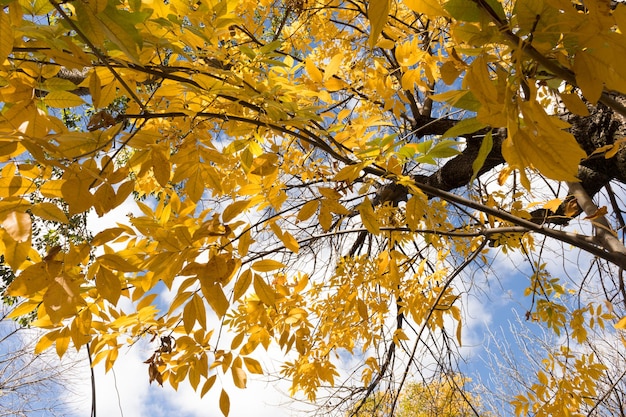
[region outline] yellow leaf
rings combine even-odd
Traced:
[[[48,333],[44,334],[41,338],[37,343],[35,347],[35,354],[39,354],[43,352],[49,348],[58,336],[60,330],[55,330]]]
[[[211,308],[220,318],[224,316],[229,308],[230,304],[223,291],[222,287],[218,284],[207,284],[201,283],[201,290],[206,300]]]
[[[69,206],[69,214],[71,215],[83,212],[89,209],[93,204],[93,195],[90,193],[89,188],[90,183],[88,181],[76,178],[66,180],[61,185],[62,196]]]
[[[625,316],[621,318],[614,326],[617,329],[626,330],[626,316]]]
[[[406,208],[406,216],[407,226],[412,230],[417,230],[424,214],[426,205],[426,197],[422,194],[415,194],[407,201]]]
[[[88,309],[84,309],[81,313],[75,317],[71,324],[70,335],[72,341],[75,347],[77,348],[91,341],[91,337],[90,335],[92,327],[92,312]]]
[[[7,58],[8,58],[12,51],[14,39],[10,16],[2,9],[0,12],[0,39],[2,39],[2,42],[0,42],[0,65],[2,65]]]
[[[101,101],[101,82],[99,77],[96,71],[93,71],[90,76],[89,81],[89,91],[92,99],[92,103],[95,109],[102,108]],[[105,112],[98,112],[93,115],[100,118],[100,115],[109,114]],[[91,122],[88,124],[94,126],[98,123],[92,123]]]
[[[137,272],[138,268],[133,265],[121,256],[118,254],[113,253],[102,255],[97,258],[97,262],[106,267],[112,270],[116,270],[122,272]]]
[[[303,320],[308,316],[308,312],[305,310],[301,308],[296,307],[291,309],[290,309],[288,313],[288,317],[285,319],[285,323],[292,325],[297,323]]]
[[[367,9],[367,16],[370,22],[371,28],[369,38],[369,43],[370,49],[374,47],[387,22],[390,8],[390,0],[370,0]]]
[[[105,182],[97,189],[94,195],[94,207],[98,216],[102,216],[117,206],[117,200],[115,192],[112,186]]]
[[[237,349],[241,344],[245,336],[245,333],[238,333],[233,339],[231,342],[231,350]]]
[[[19,3],[24,9],[26,11],[30,14],[35,15],[45,15],[55,9],[48,1],[42,0],[20,0]]]
[[[203,190],[205,185],[209,188],[213,190],[218,193],[221,193],[223,189],[221,179],[222,181],[222,175],[215,168],[210,165],[203,165],[203,169],[206,174],[205,179],[206,177],[206,184],[202,184]]]
[[[576,199],[572,198],[567,200],[564,208],[564,212],[565,216],[570,217],[574,217],[578,215],[581,211],[581,209]]]
[[[120,298],[122,287],[121,282],[117,275],[108,269],[103,267],[99,268],[95,278],[96,288],[102,297],[107,300],[113,305],[115,306]]]
[[[11,238],[5,230],[0,229],[2,240],[2,244],[0,244],[0,249],[4,244],[4,261],[15,271],[20,270],[29,257],[34,260],[36,255],[38,256],[37,252],[31,247],[31,241],[29,240],[22,242],[18,242]]]
[[[562,202],[562,200],[558,198],[556,198],[546,202],[543,206],[543,208],[546,209],[553,211],[551,212],[556,212],[556,211],[561,204]]]
[[[217,254],[219,255],[212,256],[207,263],[205,270],[206,272],[206,278],[210,281],[219,283],[222,285],[226,285],[230,281],[240,265],[240,262],[236,259],[232,258],[230,254]]]
[[[421,14],[425,14],[430,17],[447,16],[447,14],[443,8],[438,0],[405,0],[404,3],[407,7],[416,12]]]
[[[105,229],[97,234],[93,239],[91,243],[94,247],[102,245],[116,238],[124,232],[124,229],[120,227]]]
[[[319,206],[319,201],[317,200],[313,200],[305,203],[301,208],[298,213],[297,218],[298,221],[303,221],[308,219],[315,214]]]
[[[192,296],[191,302],[194,306],[196,314],[196,320],[200,326],[204,329],[206,329],[207,325],[206,321],[207,315],[204,302],[200,296],[197,293]]]
[[[308,74],[312,81],[316,83],[321,83],[323,79],[323,75],[322,73],[313,62],[310,58],[305,61],[305,67]]]
[[[336,74],[343,61],[344,57],[343,53],[338,53],[333,56],[328,64],[324,70],[323,81],[325,82],[329,79]]]
[[[46,312],[53,324],[58,324],[64,319],[68,318],[76,314],[78,307],[85,304],[84,300],[80,297],[80,290],[78,282],[69,277],[61,275],[54,278],[43,297],[43,302]],[[57,339],[57,348],[59,343]]]
[[[123,183],[118,187],[115,200],[115,205],[116,207],[120,205],[125,202],[129,195],[134,191],[135,182],[134,180],[130,180]]]
[[[327,202],[331,200],[323,200],[321,205],[319,214],[318,219],[320,225],[324,231],[329,231],[332,225],[332,214],[329,208]]]
[[[482,140],[477,157],[472,164],[473,174],[471,179],[471,183],[476,178],[479,172],[484,165],[487,157],[491,152],[493,145],[492,131],[489,131]]]
[[[250,169],[250,173],[254,175],[263,176],[269,176],[273,174],[278,170],[279,160],[277,154],[262,154],[254,159]]]
[[[626,142],[626,138],[622,137],[614,142],[612,145],[606,145],[611,147],[607,150],[605,154],[605,159],[609,159],[613,157],[622,149],[622,145]]]
[[[257,374],[263,374],[263,372],[262,368],[260,364],[257,360],[248,357],[244,357],[243,360],[246,367],[250,373]]]
[[[299,251],[299,243],[289,232],[285,231],[281,234],[277,235],[283,243],[288,250],[292,251],[296,255]]]
[[[231,369],[231,372],[235,386],[241,389],[246,388],[247,382],[247,376],[245,372],[242,367],[243,363],[241,357],[237,357],[233,362]]]
[[[185,306],[183,310],[182,316],[183,322],[183,326],[187,334],[190,334],[196,321],[196,315],[195,304],[190,301]]]
[[[448,85],[452,85],[457,79],[462,72],[462,70],[459,70],[456,66],[453,61],[446,61],[440,68],[441,79]]]
[[[240,236],[238,244],[237,249],[239,253],[242,257],[247,255],[250,245],[250,244],[254,242],[251,238],[251,230],[247,230]]]
[[[43,263],[39,263],[29,266],[20,273],[7,289],[7,294],[11,296],[30,296],[48,287],[52,280],[52,276],[57,274],[60,270],[62,265],[61,262],[53,261],[54,262]]]
[[[544,386],[547,386],[548,384],[548,379],[544,372],[540,371],[539,370],[537,374],[539,382],[539,383]]]
[[[286,267],[286,265],[278,261],[270,259],[265,259],[267,260],[262,260],[254,262],[251,266],[253,270],[260,272],[269,272],[274,270],[281,269]]]
[[[58,357],[62,357],[65,353],[69,345],[70,339],[69,328],[65,327],[60,331],[58,336],[55,341],[55,346]]]
[[[21,196],[21,195],[35,191],[35,185],[33,181],[29,179],[20,176],[6,175],[3,169],[2,177],[0,177],[0,197]]]
[[[366,304],[361,298],[357,299],[357,310],[361,319],[365,321],[366,323],[369,319],[369,316],[368,309]]]
[[[35,204],[31,207],[31,213],[36,216],[46,220],[59,222],[66,224],[68,223],[68,219],[64,212],[55,204],[48,202],[43,202]]]
[[[560,93],[561,99],[569,111],[577,115],[585,117],[589,115],[589,110],[587,106],[577,94],[571,93]]]
[[[255,274],[254,278],[254,282],[253,286],[256,293],[259,298],[265,305],[270,306],[274,306],[275,302],[275,293],[273,289],[269,286],[261,276]]]
[[[345,181],[351,183],[360,176],[363,168],[363,164],[352,164],[344,167],[337,173],[333,179],[333,181]]]
[[[360,214],[362,223],[369,232],[373,234],[377,234],[380,233],[380,227],[375,213],[372,204],[367,196],[364,200],[357,208]]]
[[[219,406],[221,411],[225,417],[229,416],[230,406],[230,402],[229,397],[225,390],[223,388],[221,391],[219,402]]]
[[[602,79],[599,78],[597,69],[596,68],[596,61],[585,52],[583,51],[578,51],[575,56],[573,68],[576,75],[576,82],[581,89],[584,96],[591,104],[596,104],[602,93],[604,86]]]
[[[39,302],[33,302],[25,301],[20,303],[17,307],[13,308],[7,316],[7,318],[18,318],[25,315],[30,313],[36,309],[39,305]]]
[[[527,126],[517,129],[509,129],[509,136],[502,145],[502,155],[512,167],[520,169],[521,174],[526,167],[533,167],[551,179],[577,182],[578,163],[587,155],[580,147],[572,134],[561,129],[552,118],[548,116],[540,105],[534,102],[524,102],[522,109]],[[528,182],[522,178],[525,187],[530,187]]]
[[[105,362],[105,373],[111,370],[119,354],[119,350],[115,347],[112,347],[108,352]],[[57,347],[58,345],[58,339],[57,341]]]
[[[213,375],[209,377],[203,385],[200,395],[201,398],[209,391],[216,381],[217,375]]]
[[[309,282],[309,278],[307,274],[304,274],[298,281],[294,287],[293,290],[295,294],[302,292]]]
[[[152,165],[154,176],[157,181],[162,187],[166,187],[170,179],[171,171],[171,164],[167,156],[164,151],[159,148],[153,148],[151,151]]]
[[[4,229],[13,240],[19,243],[28,241],[31,238],[32,226],[30,215],[26,213],[16,212],[10,212],[2,222],[2,226]]]
[[[222,213],[222,222],[227,223],[229,222],[237,216],[243,213],[247,208],[250,204],[251,200],[245,200],[241,201],[236,201],[232,203],[227,207],[226,207]]]
[[[62,187],[66,180],[50,180],[52,181],[47,181],[43,183],[40,187],[40,191],[42,195],[48,198],[63,198]]]
[[[596,212],[591,215],[585,217],[584,219],[589,220],[593,220],[606,215],[607,213],[608,215],[608,211],[606,206],[602,206],[596,210]]]
[[[203,194],[205,189],[204,180],[201,169],[196,169],[188,179],[185,183],[185,191],[189,197],[191,201],[196,202],[201,198]]]
[[[72,93],[67,91],[57,90],[49,93],[45,96],[44,101],[47,106],[55,108],[67,108],[80,106],[85,104],[84,100],[80,97]]]

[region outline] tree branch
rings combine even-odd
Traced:
[[[626,257],[626,247],[619,241],[604,215],[597,215],[599,209],[585,190],[580,183],[572,182],[568,182],[569,193],[575,197],[579,205],[586,214],[590,217],[594,217],[592,221],[594,225],[595,234],[599,244],[607,251],[621,254]]]

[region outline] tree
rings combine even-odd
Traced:
[[[331,384],[339,387],[328,395],[360,403],[387,384],[396,398],[409,374],[435,363],[438,372],[456,372],[467,300],[482,290],[474,278],[504,255],[526,260],[528,318],[567,341],[557,352],[547,351],[530,387],[509,399],[517,414],[577,414],[598,411],[613,393],[623,392],[623,377],[591,343],[589,335],[611,322],[620,330],[626,327],[622,269],[626,267],[621,202],[626,174],[624,141],[626,77],[624,30],[626,5],[608,1],[382,0],[253,2],[244,0],[5,1],[0,14],[1,141],[0,206],[2,250],[16,277],[7,295],[26,298],[13,315],[36,312],[35,324],[48,329],[35,350],[86,346],[108,370],[127,341],[148,336],[155,344],[154,355],[147,360],[150,380],[175,386],[186,380],[202,395],[218,386],[218,374],[230,374],[238,387],[245,387],[248,373],[263,373],[254,350],[276,346],[288,353],[281,374],[293,381],[293,391],[313,400]],[[143,214],[99,233],[88,242],[76,243],[68,239],[42,253],[32,247],[31,216],[62,224],[92,209],[100,216],[123,204],[135,204]],[[363,360],[355,378],[345,378],[336,367],[345,352]],[[158,294],[165,287],[176,293],[172,304],[163,305]],[[222,388],[219,407],[228,415],[229,395]],[[134,302],[134,311],[119,307],[121,298]],[[575,260],[580,279],[567,279]],[[68,107],[83,119],[68,117]]]
[[[53,357],[51,352],[35,355],[33,351],[37,339],[37,333],[9,320],[5,320],[7,309],[3,305],[0,327],[0,416],[11,416],[22,417],[46,415],[51,416],[58,416],[67,415],[72,408],[67,398],[69,380],[77,377],[75,370],[76,362],[66,360],[59,362],[58,358]]]
[[[435,416],[454,417],[473,416],[480,412],[476,408],[480,401],[469,393],[463,392],[464,381],[456,375],[445,376],[440,380],[434,379],[431,383],[411,382],[407,383],[403,391],[399,396],[397,411],[394,415],[398,417],[426,417]],[[389,416],[395,400],[395,394],[377,392],[367,400],[358,412],[351,412],[347,415],[378,417]],[[481,413],[480,415],[486,416],[489,414]]]

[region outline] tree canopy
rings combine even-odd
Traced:
[[[247,375],[265,372],[255,352],[277,348],[286,353],[280,373],[292,381],[292,393],[314,401],[323,388],[339,386],[332,394],[354,404],[338,411],[355,410],[384,385],[395,383],[395,399],[406,379],[434,357],[438,372],[455,372],[453,354],[462,343],[468,303],[497,273],[494,262],[511,255],[526,278],[526,317],[559,337],[562,346],[548,347],[530,381],[507,400],[518,415],[578,415],[624,408],[623,373],[610,358],[622,358],[626,303],[622,273],[626,266],[622,190],[626,177],[625,121],[626,65],[626,5],[608,0],[346,0],[67,0],[1,0],[0,19],[0,248],[15,277],[6,295],[25,298],[11,315],[36,314],[35,325],[48,330],[36,350],[88,347],[94,361],[111,369],[121,348],[144,337],[155,346],[147,363],[149,381],[175,386],[187,381],[202,395],[218,389],[222,413],[229,414],[229,396],[219,383],[225,374],[240,388],[246,387]],[[85,240],[71,238],[71,224],[92,210],[100,217],[121,206],[141,211]],[[44,251],[34,245],[41,220],[56,236]],[[339,373],[338,364],[347,353],[359,361],[351,379]],[[617,350],[598,349],[598,339],[619,341]]]

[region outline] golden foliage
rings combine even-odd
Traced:
[[[177,386],[186,380],[203,395],[214,386],[217,373],[230,373],[237,388],[245,388],[248,374],[264,372],[253,351],[275,344],[296,358],[283,363],[282,373],[312,400],[322,384],[333,384],[339,374],[333,357],[339,350],[364,352],[380,343],[389,320],[400,315],[435,333],[452,321],[461,344],[460,293],[451,283],[455,276],[446,260],[455,255],[472,261],[480,256],[488,240],[506,250],[533,250],[529,230],[487,234],[484,230],[517,226],[498,209],[526,221],[529,206],[503,204],[493,195],[474,205],[479,214],[461,222],[451,219],[453,206],[406,172],[447,160],[462,153],[463,143],[456,139],[482,130],[486,132],[472,171],[475,179],[493,146],[493,135],[499,128],[509,131],[501,151],[507,163],[500,176],[502,183],[515,168],[529,191],[531,171],[558,181],[576,181],[579,161],[587,157],[561,119],[548,113],[546,97],[559,97],[574,114],[587,114],[586,103],[607,102],[607,92],[626,93],[625,5],[610,11],[603,2],[593,1],[583,13],[566,1],[447,1],[426,0],[351,2],[217,0],[5,1],[0,11],[0,222],[0,250],[17,277],[6,294],[26,298],[15,314],[36,311],[36,325],[50,330],[37,345],[38,352],[54,345],[61,356],[71,344],[89,345],[95,360],[110,368],[127,341],[149,336],[159,345],[148,362],[150,380]],[[93,210],[99,217],[128,204],[138,213],[80,245],[68,241],[44,257],[32,246],[32,219],[68,226],[74,216]],[[564,291],[538,267],[528,293],[539,296],[533,317],[558,333],[573,326],[577,340],[584,340],[582,312],[569,320],[563,306],[546,295]],[[593,390],[570,389],[541,373],[533,397],[515,399],[519,412],[539,412],[552,395],[564,401],[553,406],[571,410]],[[434,135],[428,130],[433,102],[476,115]],[[600,370],[591,357],[581,357],[577,377],[595,379]],[[353,229],[340,254],[315,245],[321,240],[340,237]],[[376,253],[360,254],[357,235],[382,243]],[[431,259],[407,251],[416,238],[433,250]],[[379,191],[391,183],[405,194],[381,201]],[[63,121],[68,108],[86,120],[74,126]],[[213,331],[221,324],[232,331],[232,340],[220,340]],[[229,395],[222,388],[218,405],[226,416],[230,409]],[[362,382],[368,384],[378,369],[367,360]],[[400,327],[390,336],[397,346],[408,337]],[[159,291],[172,290],[173,302],[163,306]],[[324,260],[327,269],[315,269],[311,257]],[[609,158],[619,150],[615,146],[600,150]],[[546,367],[558,367],[556,357]],[[134,310],[120,308],[123,301]]]

